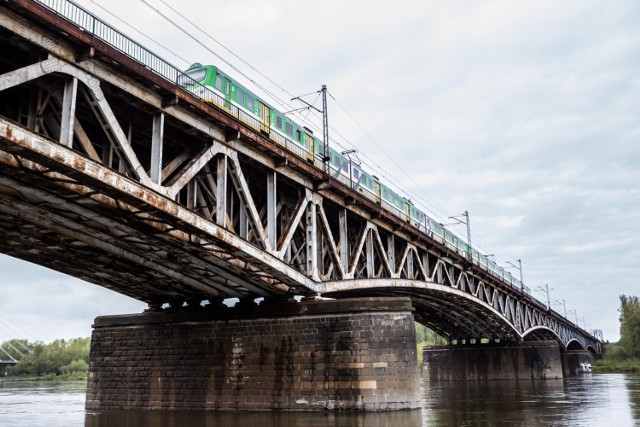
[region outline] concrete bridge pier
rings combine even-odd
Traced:
[[[464,344],[432,347],[423,349],[423,377],[432,381],[477,380],[520,380],[563,379],[563,359],[558,342],[554,341],[546,341],[526,342],[507,344]]]
[[[586,363],[591,363],[591,354],[588,350],[580,349],[573,349],[567,350],[562,354],[563,367],[563,371],[566,378],[571,375],[575,375],[578,370],[581,369],[581,364]]]
[[[153,312],[133,315],[97,317],[94,324],[86,405],[87,409],[276,410],[390,410],[418,408],[420,403],[420,381],[417,362],[413,308],[408,298],[362,298],[356,299],[323,301],[243,303],[234,308],[225,308],[216,303],[203,308]]]

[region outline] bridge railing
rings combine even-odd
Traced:
[[[173,83],[177,82],[178,76],[184,74],[171,64],[98,18],[87,10],[68,0],[35,0],[77,26],[84,31],[103,41],[107,44],[139,62],[150,70],[163,77]]]

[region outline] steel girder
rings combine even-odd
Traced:
[[[80,56],[77,47],[0,9],[1,43],[21,53],[16,61],[3,60],[0,76],[0,97],[5,108],[0,113],[0,226],[6,238],[0,243],[1,252],[38,263],[145,301],[154,306],[192,304],[229,297],[248,298],[277,298],[292,294],[342,297],[354,295],[406,295],[415,302],[416,318],[449,339],[556,339],[566,346],[573,342],[599,353],[601,345],[595,338],[528,295],[492,276],[443,244],[421,234],[351,190],[331,182],[299,161],[245,132],[228,122],[224,114],[198,111],[199,104],[168,103],[162,91],[101,58]]]

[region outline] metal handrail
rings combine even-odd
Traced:
[[[176,84],[178,76],[183,74],[180,70],[127,36],[112,27],[88,11],[74,3],[68,0],[35,0],[55,13],[76,25],[84,31],[103,41],[165,79]]]

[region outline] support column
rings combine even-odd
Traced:
[[[541,341],[539,342],[523,342],[516,344],[468,344],[428,347],[423,350],[423,377],[432,381],[463,381],[563,379],[562,361],[559,344],[555,341]]]
[[[217,167],[216,197],[216,224],[224,227],[226,224],[227,206],[226,208],[227,198],[227,166],[228,168],[227,156],[223,155],[218,158]]]
[[[317,258],[318,251],[317,238],[317,223],[316,206],[314,202],[308,203],[306,219],[306,244],[307,274],[313,277],[317,277],[317,265],[318,267]]]
[[[395,252],[395,237],[393,234],[389,234],[387,238],[387,252],[388,256],[389,264],[391,268],[391,274],[395,274],[397,271],[396,259]]]
[[[247,239],[248,235],[248,220],[244,204],[240,200],[239,215],[239,234],[241,238]]]
[[[420,377],[418,373],[413,310],[409,298],[362,298],[334,301],[270,302],[257,305],[251,310],[233,309],[206,309],[171,312],[148,312],[137,315],[96,317],[92,338],[86,407],[93,410],[123,409],[148,410],[308,410],[315,411],[338,410],[392,410],[418,408],[420,404]]]
[[[162,184],[162,169],[163,147],[164,119],[164,113],[158,113],[153,116],[151,156],[150,169],[150,177],[153,182],[157,184]]]
[[[339,236],[340,240],[339,244],[340,248],[340,260],[342,265],[345,272],[349,272],[349,250],[348,233],[347,214],[347,210],[343,208],[339,210]]]
[[[60,144],[68,147],[72,147],[73,141],[74,127],[76,103],[77,95],[78,81],[75,77],[66,81],[64,87],[62,108],[61,121]]]
[[[411,251],[408,251],[406,260],[407,266],[407,276],[410,280],[414,278],[414,252],[410,250]]]
[[[277,179],[275,171],[267,173],[267,236],[271,246],[276,251],[277,238],[276,221],[277,206],[276,193],[276,185]]]
[[[366,270],[368,278],[373,278],[375,274],[374,249],[373,234],[370,230],[367,233],[365,246],[366,256]]]

